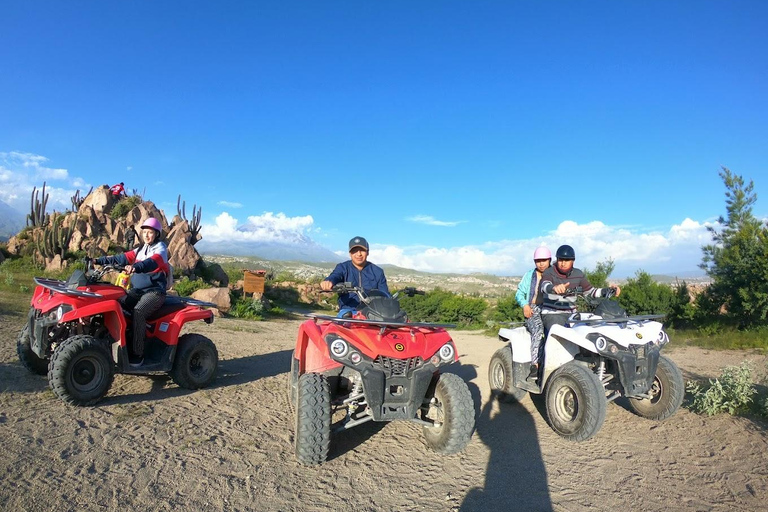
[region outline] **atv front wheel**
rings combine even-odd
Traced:
[[[49,367],[48,376],[50,387],[57,396],[66,402],[76,405],[86,406],[94,404],[105,396],[111,385],[114,378],[113,366],[108,348],[105,343],[89,335],[76,335],[65,340],[57,347],[52,356]]]
[[[574,362],[568,362],[552,374],[547,385],[546,396],[546,410],[550,426],[559,435],[569,440],[576,441],[583,441],[591,438],[599,431],[605,419],[607,409],[604,388],[596,375],[585,366]]]
[[[296,456],[300,463],[307,465],[317,465],[326,461],[328,454],[330,442],[331,412],[330,387],[325,376],[317,373],[307,373],[299,376],[296,406],[295,437],[295,450]]]
[[[39,375],[46,375],[48,371],[48,360],[39,358],[31,348],[31,337],[29,331],[29,324],[27,323],[18,335],[17,342],[17,354],[23,366],[32,373]]]
[[[526,395],[526,391],[518,388],[514,386],[513,371],[513,361],[511,347],[506,346],[496,351],[492,357],[489,367],[489,382],[492,394],[501,402],[508,403],[518,402]]]
[[[199,334],[183,334],[179,339],[178,352],[171,372],[171,376],[174,382],[181,387],[188,389],[199,389],[208,385],[215,377],[218,361],[218,353],[216,347],[212,341],[206,337]]]
[[[466,384],[459,376],[452,374],[440,374],[434,386],[434,392],[427,403],[421,408],[422,420],[434,422],[436,426],[430,427],[422,427],[427,446],[441,454],[451,454],[456,453],[464,449],[468,443],[475,428],[475,413],[473,399]]]
[[[651,399],[641,399],[631,398],[629,402],[632,409],[640,416],[648,419],[660,421],[666,419],[675,414],[682,403],[685,391],[682,373],[674,362],[664,356],[660,355],[654,380],[649,391]]]

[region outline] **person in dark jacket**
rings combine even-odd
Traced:
[[[556,263],[547,269],[542,276],[540,287],[542,298],[541,314],[545,332],[548,333],[551,327],[556,324],[565,325],[568,317],[577,311],[576,304],[577,296],[573,295],[564,296],[567,289],[581,288],[582,292],[591,297],[601,297],[606,295],[608,288],[594,288],[580,269],[574,268],[575,252],[570,245],[561,245],[556,252]],[[619,286],[615,286],[615,296],[619,296],[621,290]]]
[[[121,298],[124,308],[132,311],[133,334],[132,341],[133,355],[132,366],[139,366],[143,363],[143,359],[146,319],[163,305],[166,297],[167,275],[170,271],[166,244],[160,240],[162,229],[160,222],[152,217],[141,223],[141,237],[144,243],[140,248],[112,256],[103,256],[93,261],[100,265],[110,264],[124,267],[124,272],[130,275],[130,288],[127,294]]]
[[[379,290],[389,296],[390,294],[383,270],[374,264],[367,261],[370,246],[364,237],[354,237],[349,242],[350,260],[338,264],[327,278],[321,282],[321,290],[330,291],[335,284],[346,282],[350,282],[366,291]],[[359,308],[360,302],[356,294],[345,293],[339,295],[338,303],[340,309],[339,316],[347,312],[355,311]]]

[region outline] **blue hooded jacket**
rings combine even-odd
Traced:
[[[366,291],[376,289],[390,295],[385,275],[382,269],[374,264],[367,262],[362,270],[358,270],[350,260],[338,264],[326,279],[335,285],[339,283],[348,282],[361,288]],[[360,303],[358,296],[355,294],[340,294],[338,302],[340,308],[349,308],[357,310]]]

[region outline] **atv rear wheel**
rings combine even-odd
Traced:
[[[33,351],[31,347],[31,337],[29,331],[29,324],[27,323],[18,335],[17,342],[17,354],[23,366],[32,373],[39,375],[46,375],[48,371],[48,360],[39,358]]]
[[[317,465],[326,461],[328,454],[330,442],[331,412],[330,387],[328,381],[324,375],[313,373],[307,373],[300,376],[298,382],[298,387],[295,423],[295,450],[296,456],[300,463],[307,465]]]
[[[513,371],[513,364],[512,351],[510,346],[506,346],[496,351],[492,358],[489,365],[489,382],[492,394],[501,402],[508,403],[518,402],[526,395],[526,391],[518,388],[514,386]]]
[[[421,409],[421,419],[433,422],[440,426],[428,427],[422,427],[426,443],[430,448],[441,454],[451,454],[456,453],[464,449],[468,443],[475,428],[475,416],[474,403],[466,383],[459,376],[452,374],[440,374],[434,386],[434,392],[427,403]]]
[[[114,371],[109,351],[105,343],[89,335],[76,335],[65,340],[57,347],[52,356],[49,367],[48,376],[50,387],[59,398],[68,403],[84,406],[93,405],[105,396],[111,385],[114,378]]]
[[[674,362],[664,356],[660,355],[654,380],[649,391],[651,399],[642,399],[630,398],[629,402],[632,409],[640,416],[648,419],[660,421],[666,419],[675,414],[682,403],[685,391],[682,373]]]
[[[547,383],[546,396],[546,410],[550,426],[559,435],[569,440],[576,441],[583,441],[591,438],[599,431],[605,419],[607,407],[604,388],[596,375],[586,367],[587,366],[570,361],[554,372]]]
[[[171,371],[171,376],[174,382],[181,387],[188,389],[198,389],[206,386],[215,378],[218,362],[218,353],[216,347],[212,341],[206,337],[199,334],[190,333],[180,336],[178,350],[173,367]]]

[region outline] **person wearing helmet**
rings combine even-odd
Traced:
[[[593,298],[605,296],[610,288],[615,289],[615,296],[619,296],[621,287],[615,286],[608,288],[594,288],[580,269],[574,268],[575,250],[569,245],[561,245],[556,252],[556,263],[544,272],[540,286],[542,301],[541,313],[545,334],[549,332],[550,327],[556,324],[565,325],[568,317],[577,310],[576,305],[577,296],[573,295],[563,296],[567,289],[580,288],[583,293]]]
[[[515,297],[518,304],[522,307],[526,327],[531,336],[531,364],[528,379],[535,379],[538,373],[541,342],[545,336],[540,312],[541,296],[539,289],[543,274],[550,266],[551,260],[551,253],[548,248],[542,246],[536,249],[533,256],[535,267],[524,274],[518,287]]]
[[[338,264],[327,278],[321,282],[321,290],[330,291],[337,283],[350,282],[366,291],[379,290],[389,296],[390,294],[384,272],[380,267],[367,261],[369,250],[368,242],[362,237],[353,237],[349,242],[349,248],[350,260]],[[340,310],[339,316],[358,310],[361,305],[358,296],[353,293],[339,294],[338,302]]]
[[[131,366],[140,366],[143,362],[146,319],[163,305],[166,295],[167,275],[170,271],[166,244],[161,240],[162,226],[157,219],[150,217],[140,225],[140,235],[143,245],[137,249],[112,256],[103,256],[93,261],[100,265],[110,264],[124,267],[124,272],[130,275],[130,287],[127,294],[120,299],[125,309],[132,310],[133,326]]]

